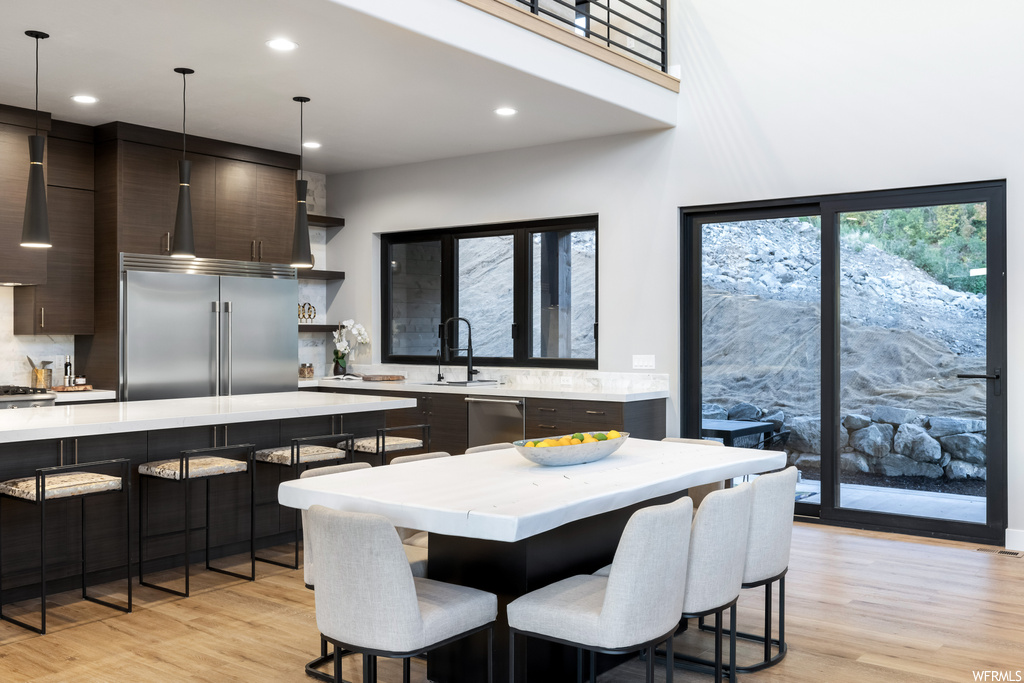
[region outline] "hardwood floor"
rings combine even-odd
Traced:
[[[1011,681],[1024,667],[1024,560],[978,552],[975,545],[801,524],[796,525],[787,589],[787,658],[773,669],[741,676],[744,681],[859,683],[863,681],[974,681],[973,671],[995,670],[1008,673]],[[192,597],[184,599],[137,587],[135,612],[128,615],[78,600],[74,592],[56,595],[48,612],[50,633],[40,637],[6,622],[0,623],[0,681],[307,681],[302,666],[319,650],[312,593],[303,587],[301,573],[260,564],[255,584],[195,568]],[[761,591],[746,591],[740,601],[740,620],[744,628],[756,629],[763,599]],[[601,683],[629,683],[643,680],[642,667],[634,661],[602,676]],[[675,647],[691,652],[712,647],[710,636],[688,631]],[[378,671],[381,682],[401,681],[400,665],[382,660]],[[676,670],[676,681],[711,681],[711,676]],[[349,657],[345,664],[345,679],[360,680],[359,663]],[[425,665],[414,659],[413,681],[425,682]],[[757,658],[756,646],[745,645],[737,652]],[[110,598],[120,598],[113,583]],[[15,614],[20,605],[4,606]]]

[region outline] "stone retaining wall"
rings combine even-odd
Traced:
[[[885,476],[915,476],[933,479],[986,479],[986,422],[982,420],[921,415],[911,410],[889,406],[876,406],[870,415],[849,414],[842,417],[840,429],[840,467],[843,471],[879,474]],[[779,410],[770,409],[765,411],[749,403],[739,403],[728,409],[712,404],[703,404],[704,419],[724,419],[772,422],[776,431],[791,431],[785,449],[789,464],[811,468],[820,468],[821,420],[817,417],[790,416]],[[745,437],[753,443],[736,442],[736,446],[753,446],[758,437]]]

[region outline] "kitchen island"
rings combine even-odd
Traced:
[[[32,476],[38,468],[122,458],[131,460],[132,488],[137,491],[139,463],[177,457],[182,450],[251,442],[258,449],[287,444],[296,437],[348,432],[364,437],[384,425],[386,411],[414,407],[414,399],[294,392],[44,407],[0,411],[0,480]],[[5,500],[1,522],[4,542],[3,566],[5,601],[36,595],[39,528],[37,510]],[[249,523],[248,484],[245,478],[231,477],[211,485],[209,542],[212,557],[231,555],[246,549]],[[116,496],[97,498],[89,504],[88,583],[99,583],[117,575],[114,568],[123,563],[123,544],[108,530],[123,518]],[[71,587],[80,545],[80,510],[77,504],[56,504],[48,514],[47,548],[50,579],[57,591]],[[256,544],[267,548],[290,540],[294,516],[277,506],[277,487],[292,476],[290,468],[256,463]],[[154,488],[146,513],[150,533],[167,533],[182,529],[183,515],[180,500],[170,486]],[[170,535],[147,549],[147,572],[184,564],[183,540]],[[192,519],[203,520],[205,500],[202,495],[193,495]],[[138,500],[133,491],[131,498],[133,526],[138,521]],[[138,561],[136,538],[132,537],[132,562]],[[203,484],[192,482],[198,494]],[[201,559],[198,552],[190,560]]]

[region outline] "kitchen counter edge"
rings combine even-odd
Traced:
[[[345,389],[357,389],[363,391],[394,391],[463,395],[556,399],[595,400],[614,402],[629,402],[668,398],[670,394],[669,390],[637,391],[608,391],[599,389],[587,390],[577,388],[555,389],[546,389],[508,384],[504,385],[499,384],[482,386],[446,385],[434,385],[417,381],[345,381],[327,378],[317,378],[309,380],[299,380],[298,385],[299,389],[320,388]]]

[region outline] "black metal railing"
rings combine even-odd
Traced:
[[[507,0],[516,4],[525,5],[533,14],[571,26],[577,34],[628,54],[663,71],[667,71],[668,56],[667,35],[667,0]]]

